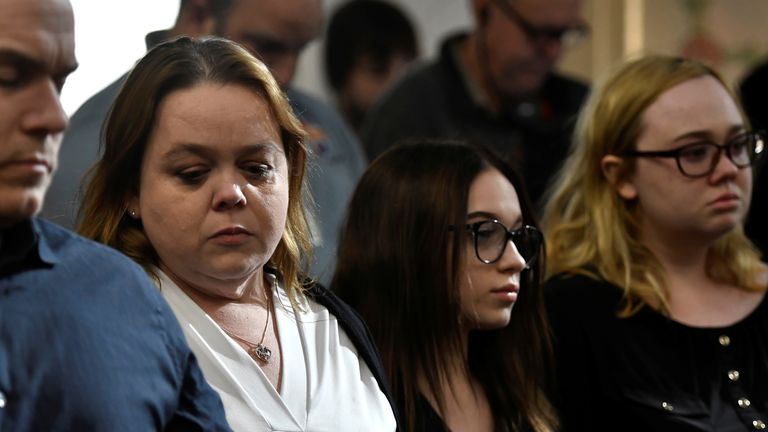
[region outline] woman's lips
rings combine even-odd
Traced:
[[[239,227],[228,227],[220,230],[213,234],[210,239],[217,243],[227,245],[240,245],[250,240],[253,236],[253,234],[245,228],[237,226]]]
[[[721,210],[727,210],[731,209],[736,208],[740,205],[740,199],[738,195],[733,193],[727,193],[721,195],[717,198],[711,201],[709,205],[716,209]]]
[[[514,284],[509,284],[502,287],[491,290],[491,293],[499,299],[513,302],[516,301],[519,293],[519,286]]]

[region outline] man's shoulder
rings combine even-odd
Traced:
[[[446,135],[445,130],[451,127],[453,118],[450,108],[449,97],[457,90],[448,84],[446,73],[439,63],[434,62],[417,66],[404,76],[382,96],[366,117],[361,130],[362,141],[371,160],[402,139],[414,138],[435,137]]]
[[[428,105],[435,108],[445,107],[442,102],[458,95],[466,93],[466,86],[462,79],[461,69],[456,56],[456,52],[464,42],[468,35],[464,33],[457,33],[442,39],[438,57],[433,60],[419,63],[411,67],[410,71],[399,80],[382,99],[392,104],[403,102],[409,106],[417,106]],[[440,101],[437,105],[435,101]]]
[[[128,74],[124,74],[116,80],[86,100],[76,111],[72,116],[65,137],[69,134],[71,135],[72,131],[95,125],[96,127],[100,128],[109,110],[125,80]]]
[[[425,103],[432,103],[436,97],[443,96],[448,89],[446,87],[446,72],[439,62],[435,61],[421,64],[414,67],[391,87],[384,95],[381,100],[381,105],[399,105],[410,106],[419,105]]]
[[[111,278],[122,276],[131,275],[136,279],[145,279],[144,272],[135,262],[116,250],[100,243],[90,240],[60,226],[54,223],[41,219],[35,218],[34,222],[38,233],[48,249],[61,263],[68,267],[70,272],[82,267],[98,268],[100,274],[109,274]]]
[[[295,87],[289,87],[285,92],[289,99],[292,105],[295,104],[304,106],[304,105],[322,109],[323,108],[331,108],[328,104],[321,99],[305,91]]]
[[[361,174],[365,164],[365,159],[363,151],[356,136],[351,130],[336,109],[319,98],[301,90],[290,87],[286,92],[291,106],[299,119],[304,123],[310,138],[309,144],[314,154],[320,155],[320,161],[332,160],[345,161],[355,170],[355,178]]]
[[[446,107],[443,101],[451,91],[446,84],[445,73],[439,63],[432,62],[416,66],[400,79],[388,90],[381,97],[366,120],[375,123],[384,119],[403,119],[403,121],[421,123],[425,116],[433,115],[436,111]]]
[[[321,99],[305,91],[295,88],[290,88],[285,91],[290,104],[299,118],[303,121],[329,123],[343,125],[343,121],[340,115],[332,106]]]

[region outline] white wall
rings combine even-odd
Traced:
[[[81,67],[67,80],[62,97],[65,110],[71,114],[88,98],[128,70],[145,52],[144,35],[151,31],[171,27],[178,10],[179,0],[133,0],[129,2],[117,0],[71,0],[75,14],[76,54]],[[417,27],[423,54],[431,58],[438,48],[439,41],[448,33],[469,25],[469,0],[392,0],[406,11]],[[321,62],[322,54],[322,41],[317,41],[310,45],[302,57],[296,79],[296,85],[322,97],[327,98],[325,79]],[[345,0],[324,0],[328,14]]]
[[[76,54],[79,64],[78,69],[68,78],[62,94],[62,101],[65,111],[71,114],[88,98],[126,72],[145,52],[144,35],[151,31],[172,26],[178,9],[179,0],[133,0],[129,1],[111,0],[70,0],[75,14],[75,26]]]

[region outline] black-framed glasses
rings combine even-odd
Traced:
[[[539,254],[543,241],[543,234],[535,227],[526,225],[518,229],[510,230],[502,223],[494,218],[465,225],[472,233],[474,248],[478,259],[484,263],[491,264],[499,260],[504,253],[510,238],[524,260],[527,267],[535,261]]]
[[[688,144],[672,150],[664,151],[642,151],[632,150],[624,152],[622,156],[633,157],[652,157],[675,158],[680,172],[685,176],[695,178],[708,176],[713,172],[721,157],[723,150],[732,163],[739,168],[745,168],[751,166],[755,161],[765,150],[765,137],[763,132],[748,132],[740,135],[722,145],[711,142],[703,142]]]
[[[558,42],[564,46],[571,46],[589,35],[590,30],[587,24],[582,23],[566,27],[538,26],[530,22],[515,10],[508,0],[495,0],[494,2],[504,14],[509,19],[515,22],[523,31],[530,41],[542,46],[548,42]]]

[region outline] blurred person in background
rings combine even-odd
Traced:
[[[418,56],[418,43],[415,30],[409,18],[396,6],[386,1],[378,0],[352,0],[343,4],[334,11],[329,21],[325,39],[325,65],[326,77],[336,97],[337,106],[353,129],[358,132],[367,113],[384,93],[398,80]]]
[[[587,93],[587,88],[583,83],[555,72],[556,64],[568,47],[588,34],[588,28],[580,16],[581,0],[471,0],[469,2],[475,26],[469,32],[451,36],[444,41],[437,61],[413,70],[394,87],[368,116],[362,130],[362,141],[371,160],[398,140],[410,138],[446,138],[485,143],[522,173],[528,194],[535,202],[539,201],[547,183],[566,155],[574,119]]]

